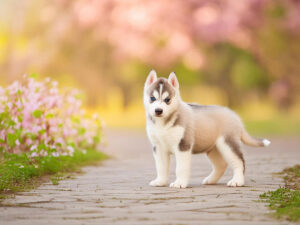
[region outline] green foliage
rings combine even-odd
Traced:
[[[15,141],[16,143],[17,137],[15,134],[9,133],[7,135],[7,142],[8,146],[12,148],[16,146]]]
[[[289,168],[286,169],[282,172],[285,173],[294,177],[300,178],[300,165],[296,165],[296,166]]]
[[[237,47],[229,43],[221,43],[207,49],[209,57],[209,61],[206,70],[207,75],[211,78],[213,83],[219,81],[221,85],[226,88],[237,89],[245,91],[249,90],[256,87],[262,87],[266,86],[267,82],[267,77],[262,66],[260,64],[251,53],[247,51]]]
[[[54,185],[58,185],[59,183],[60,177],[56,176],[53,176],[51,179],[52,184]]]
[[[243,57],[238,57],[234,63],[231,70],[231,78],[232,82],[238,89],[243,90],[249,90],[249,89],[261,86],[266,83],[266,76],[263,70],[254,60],[251,56],[248,55]]]
[[[290,135],[300,134],[300,122],[299,120],[295,120],[291,118],[274,117],[267,120],[261,120],[257,121],[251,120],[245,120],[245,126],[249,133],[251,133],[257,135],[277,135],[281,134]]]
[[[85,152],[80,151],[76,150],[75,151],[73,156],[60,156],[56,157],[52,156],[38,157],[33,158],[29,157],[26,153],[20,154],[10,154],[4,153],[4,154],[0,162],[0,193],[12,193],[26,189],[34,187],[38,182],[40,177],[48,175],[55,175],[52,179],[52,184],[58,184],[59,177],[58,174],[68,172],[72,172],[77,171],[80,167],[96,163],[100,160],[107,158],[107,156],[102,153],[95,150],[90,149]]]
[[[174,71],[176,74],[179,80],[180,84],[185,85],[193,85],[197,84],[202,77],[200,75],[202,74],[198,71],[192,70],[190,69],[182,63],[178,64],[177,64]]]
[[[284,174],[285,184],[286,188],[280,188],[275,191],[271,191],[260,195],[260,198],[265,200],[269,205],[271,209],[276,211],[275,216],[278,218],[285,218],[291,221],[298,221],[300,218],[300,165],[296,165],[293,167],[287,168],[283,170],[280,174]]]
[[[268,14],[273,18],[282,19],[286,14],[286,10],[282,4],[282,3],[278,1],[274,4],[273,4],[268,8],[267,13]]]
[[[33,112],[33,116],[36,118],[41,118],[42,114],[43,116],[43,111],[39,110],[36,110]]]
[[[286,187],[296,190],[300,190],[300,165],[295,165],[296,166],[289,168],[287,168],[281,173],[286,175],[284,177]]]
[[[285,218],[291,221],[298,221],[300,217],[300,191],[298,190],[292,190],[285,188],[280,188],[275,191],[271,191],[260,195],[260,198],[264,199],[269,205],[271,209],[276,211],[275,216],[278,218]]]

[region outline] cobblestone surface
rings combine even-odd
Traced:
[[[114,157],[97,167],[88,167],[84,169],[84,174],[78,175],[73,179],[61,181],[59,185],[48,183],[41,185],[38,189],[27,192],[21,193],[14,198],[3,201],[0,210],[0,225],[19,225],[70,224],[74,225],[81,224],[115,224],[142,225],[147,224],[151,225],[158,224],[162,225],[173,224],[201,224],[205,225],[214,224],[218,225],[235,224],[264,224],[291,224],[286,221],[277,221],[268,215],[269,211],[265,204],[259,201],[258,195],[268,190],[273,190],[283,185],[282,179],[272,174],[280,171],[286,167],[299,163],[300,155],[300,138],[271,138],[273,144],[268,148],[245,148],[246,168],[246,187],[236,188],[230,188],[225,185],[232,175],[229,169],[218,185],[202,186],[201,182],[204,177],[208,175],[211,169],[208,161],[204,155],[194,155],[192,162],[192,173],[191,184],[188,189],[156,188],[148,186],[149,181],[155,177],[155,172],[151,149],[144,132],[122,131],[108,131],[107,136],[109,145],[106,151]],[[174,158],[172,164],[172,172],[174,169]],[[174,172],[172,173],[172,181],[174,178]]]

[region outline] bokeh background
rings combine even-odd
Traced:
[[[37,74],[41,77],[51,77],[59,81],[61,88],[70,86],[79,88],[85,92],[86,109],[91,112],[98,111],[109,127],[143,128],[145,122],[142,102],[143,84],[150,69],[154,68],[161,76],[167,76],[171,71],[175,71],[180,81],[183,99],[190,102],[198,102],[202,104],[219,104],[231,107],[240,113],[251,133],[288,134],[300,134],[300,0],[163,0],[159,1],[145,0],[0,0],[0,85],[7,85],[17,79],[22,79],[23,74]]]

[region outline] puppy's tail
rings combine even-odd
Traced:
[[[244,129],[242,133],[241,139],[243,143],[249,145],[249,146],[258,147],[266,147],[270,145],[272,143],[267,139],[261,139],[255,138],[248,134],[248,132]]]

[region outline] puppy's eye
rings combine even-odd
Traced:
[[[153,102],[157,100],[156,99],[155,97],[151,97],[151,101]]]
[[[171,102],[170,101],[170,98],[166,98],[164,101],[167,103]]]

